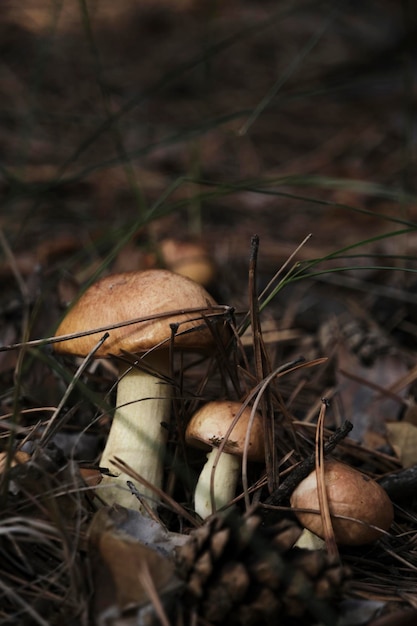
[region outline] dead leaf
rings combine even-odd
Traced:
[[[175,567],[173,562],[168,558],[117,528],[112,519],[111,514],[112,509],[106,507],[99,510],[94,517],[90,527],[89,537],[91,546],[93,550],[92,558],[96,592],[96,609],[100,613],[109,609],[114,604],[120,610],[152,604],[159,618],[163,621],[164,610],[161,600],[161,594],[167,593],[176,589],[180,584],[175,575]]]
[[[408,375],[408,368],[405,357],[396,351],[395,347],[383,333],[379,334],[365,319],[357,320],[351,316],[342,315],[326,324],[320,330],[321,335],[320,340],[325,350],[332,351],[337,363],[336,378],[339,401],[344,413],[353,424],[354,428],[352,434],[353,439],[363,442],[368,438],[367,445],[371,444],[374,433],[384,438],[386,422],[394,420],[403,407],[406,388],[399,387],[399,383]],[[380,445],[380,438],[373,443]]]
[[[389,442],[395,451],[401,462],[404,467],[411,467],[417,463],[417,426],[408,422],[400,422],[386,423],[387,437]]]

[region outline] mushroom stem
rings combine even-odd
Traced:
[[[241,464],[239,457],[223,452],[220,455],[214,470],[213,489],[213,507],[211,499],[211,480],[213,468],[217,458],[218,452],[218,448],[213,448],[207,455],[207,460],[200,474],[196,487],[194,495],[194,505],[195,511],[203,520],[217,510],[227,505],[234,498]]]
[[[137,473],[158,488],[162,488],[164,458],[168,432],[165,425],[170,422],[171,402],[171,386],[155,375],[134,367],[121,369],[117,390],[116,408],[112,424],[100,463],[104,467],[108,467],[111,473],[116,473],[111,461],[115,456],[119,457]],[[127,479],[135,483],[129,475],[119,471],[117,477],[104,477],[100,494],[108,504],[116,503],[132,509],[135,503],[132,495],[126,487]],[[157,351],[141,359],[153,370],[163,375],[167,375],[167,355],[162,351]],[[154,509],[155,492],[141,484],[136,484],[138,490],[144,497],[150,499],[150,505]]]

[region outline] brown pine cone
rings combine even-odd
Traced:
[[[331,563],[325,551],[311,551],[292,547],[302,530],[290,520],[285,520],[272,527],[262,527],[260,518],[253,516],[242,518],[236,512],[224,516],[218,515],[210,519],[202,526],[191,533],[189,541],[177,551],[178,572],[186,584],[184,603],[191,616],[200,618],[203,624],[226,624],[230,626],[259,626],[276,624],[278,619],[280,625],[313,624],[320,620],[324,624],[335,624],[335,605],[346,575],[345,567]]]

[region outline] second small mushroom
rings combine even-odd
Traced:
[[[330,512],[332,516],[332,524],[336,542],[341,545],[362,545],[376,540],[381,537],[383,532],[388,530],[393,520],[394,514],[392,502],[385,491],[376,481],[355,469],[339,461],[329,459],[324,462],[324,480]],[[317,474],[314,470],[308,477],[301,481],[291,496],[291,504],[297,517],[302,525],[320,538],[324,538],[324,529],[320,512],[317,484]]]
[[[235,495],[247,433],[249,428],[252,410],[250,406],[243,409],[241,403],[230,401],[212,401],[200,408],[192,417],[187,427],[185,437],[187,443],[191,446],[208,450],[207,460],[199,476],[194,495],[194,508],[196,513],[204,519],[220,508],[228,505]],[[247,458],[250,461],[260,462],[264,460],[264,436],[261,416],[255,412],[248,443]],[[240,414],[228,437],[228,431],[239,412]],[[224,447],[220,455],[218,448],[224,441]],[[213,486],[211,479],[214,471]]]

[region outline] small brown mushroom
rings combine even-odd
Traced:
[[[216,510],[225,506],[234,498],[243,454],[252,411],[251,407],[245,407],[242,411],[242,406],[239,402],[225,401],[212,401],[200,408],[192,417],[187,427],[185,437],[187,443],[191,446],[208,450],[207,460],[199,476],[194,495],[194,511],[204,519],[210,515]],[[247,457],[249,461],[260,462],[264,460],[264,441],[262,420],[259,414],[255,413],[251,429],[248,446]],[[218,447],[224,442],[229,428],[239,412],[241,413],[235,425],[224,443],[224,447],[218,459]],[[213,499],[214,508],[211,499],[211,480],[214,464]]]
[[[394,516],[392,503],[386,492],[376,481],[355,469],[345,464],[335,460],[326,460],[324,467],[324,479],[336,542],[342,545],[362,545],[373,541],[381,537],[381,532],[389,530]],[[291,496],[291,504],[297,517],[302,525],[319,537],[324,538],[322,519],[319,510],[319,502],[317,488],[317,474],[314,470],[308,477],[301,481]],[[310,509],[317,512],[309,512],[296,509]]]
[[[178,331],[174,338],[174,349],[203,351],[213,349],[213,336],[199,312],[191,309],[202,309],[207,315],[216,303],[203,287],[188,279],[166,270],[150,270],[141,272],[128,272],[107,276],[91,286],[68,312],[56,331],[57,336],[82,332],[139,318],[145,320],[109,330],[109,337],[95,353],[96,357],[124,356],[128,353],[139,356],[142,366],[128,365],[119,359],[119,380],[117,388],[117,404],[111,428],[100,464],[109,468],[112,459],[117,455],[137,473],[159,489],[162,485],[164,456],[171,405],[169,347],[172,334],[170,324],[179,324]],[[101,496],[109,504],[117,503],[129,507],[135,502],[128,490],[122,488],[131,477],[121,472],[116,478],[104,477]],[[57,352],[86,356],[97,344],[103,333],[101,331],[54,344]],[[138,491],[146,497],[155,498],[155,492],[137,484]],[[152,319],[145,319],[157,314],[162,316]]]
[[[216,272],[215,264],[204,245],[198,241],[181,241],[176,239],[168,238],[162,240],[159,245],[162,259],[166,267],[174,272],[187,277],[204,286],[208,286],[213,282]]]

